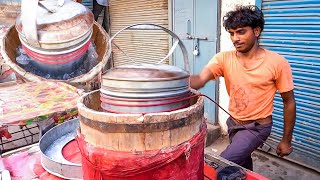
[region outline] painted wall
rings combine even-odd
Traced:
[[[223,24],[223,17],[228,11],[233,10],[235,6],[239,4],[244,5],[253,5],[255,4],[255,0],[221,0],[221,28],[220,33],[221,31],[220,38],[220,51],[226,51],[234,49],[233,45],[229,37],[229,36],[228,32],[224,29]],[[219,103],[223,108],[227,110],[228,109],[229,99],[225,86],[224,78],[220,78],[219,81]],[[227,134],[227,130],[226,121],[229,116],[223,111],[219,108],[218,113],[219,122],[223,134]]]

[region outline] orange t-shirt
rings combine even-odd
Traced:
[[[293,83],[292,74],[289,63],[285,58],[274,52],[264,49],[265,53],[262,62],[252,69],[247,69],[243,67],[237,59],[235,50],[233,51],[222,52],[215,55],[206,67],[210,69],[213,74],[215,79],[219,76],[224,76],[227,92],[230,97],[229,104],[229,113],[235,118],[239,120],[254,120],[267,117],[272,114],[273,108],[273,101],[276,90],[281,93],[293,90]]]

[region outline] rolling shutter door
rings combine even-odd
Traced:
[[[132,61],[114,46],[113,47],[113,60],[114,66],[116,66],[133,63],[133,61],[137,63],[155,63],[159,61],[167,55],[169,46],[169,35],[160,30],[125,30],[118,35],[114,40],[117,46],[129,56],[132,60]],[[111,23],[111,36],[126,26],[138,23],[151,23],[163,26],[168,28],[168,0],[111,0],[109,2],[110,19]],[[168,59],[165,63],[169,63]]]
[[[297,116],[293,140],[294,152],[288,158],[294,161],[320,171],[320,33],[320,0],[284,0],[280,1],[274,0],[262,0],[262,8],[265,18],[265,28],[261,36],[260,44],[270,50],[277,52],[285,57],[289,62],[292,67],[295,90],[294,90],[297,108]],[[273,114],[274,123],[271,136],[267,141],[275,147],[282,138],[283,130],[283,108],[282,100],[279,94],[277,93],[274,104],[275,108]]]

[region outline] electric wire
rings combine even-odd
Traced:
[[[176,99],[170,98],[170,100],[166,102],[163,102],[155,104],[144,104],[136,105],[134,106],[140,107],[144,107],[155,106],[171,104],[183,101],[197,97],[202,96],[208,99],[212,102],[227,114],[228,114],[233,121],[237,122],[237,124],[241,126],[246,130],[248,131],[253,135],[260,141],[265,145],[277,152],[277,149],[271,145],[269,144],[258,136],[251,130],[246,127],[246,126],[242,124],[240,120],[238,120],[235,118],[226,110],[214,100],[208,96],[204,94],[200,93],[196,94],[195,94],[185,97],[187,96],[176,96]],[[122,106],[127,106],[126,104],[118,103],[113,105]],[[177,109],[168,109],[165,111],[160,111],[163,112],[168,112]],[[142,114],[146,114],[149,112],[139,112]],[[115,113],[122,113],[120,112],[112,112]],[[149,99],[149,101],[152,101],[152,99]],[[109,104],[110,102],[106,103]],[[289,149],[292,148],[291,146]],[[146,103],[148,101],[147,99]]]
[[[258,136],[252,132],[252,131],[242,124],[241,123],[240,121],[235,118],[227,111],[222,107],[214,100],[208,96],[204,94],[199,94],[199,96],[203,96],[207,98],[222,110],[231,117],[231,119],[235,121],[245,129],[251,133],[253,135],[260,141],[264,144],[266,145],[272,149],[274,149],[276,152],[276,148],[273,147],[267,143],[262,139]]]
[[[155,106],[171,104],[183,101],[197,97],[202,96],[208,99],[212,102],[227,114],[229,115],[231,119],[235,121],[246,130],[250,132],[253,135],[260,141],[267,146],[276,151],[276,148],[273,147],[267,143],[262,139],[241,123],[240,120],[238,120],[235,118],[227,111],[214,100],[205,94],[200,93],[198,94],[194,94],[186,97],[180,96],[182,97],[177,96],[175,100],[171,100],[169,101],[156,104],[141,104],[139,105],[135,104],[134,106],[140,107],[144,107]],[[117,103],[112,105],[124,106],[128,106],[128,105],[120,103]],[[170,109],[166,111],[172,111],[177,109]],[[147,114],[147,112],[141,112],[141,114]],[[112,112],[115,113],[120,113],[118,112]],[[108,104],[110,103],[109,101]]]

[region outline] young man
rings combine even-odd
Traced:
[[[236,10],[227,13],[224,19],[223,25],[229,34],[236,50],[216,54],[203,70],[197,75],[191,76],[190,85],[193,89],[198,89],[204,86],[209,80],[213,80],[220,76],[224,76],[227,92],[230,97],[229,106],[229,112],[232,116],[227,121],[228,131],[230,142],[228,146],[221,154],[222,157],[246,168],[252,170],[252,164],[251,153],[263,143],[271,133],[272,121],[273,101],[276,90],[280,93],[283,100],[284,120],[284,130],[283,137],[277,148],[277,154],[282,157],[288,155],[292,152],[291,140],[295,121],[296,110],[293,89],[292,73],[287,60],[278,54],[263,48],[258,45],[258,39],[264,27],[264,20],[262,11],[255,6],[237,6]]]

